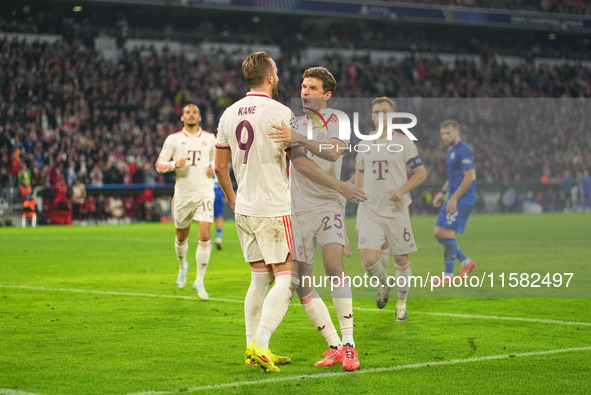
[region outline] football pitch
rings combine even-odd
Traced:
[[[256,393],[591,393],[591,309],[590,296],[591,214],[512,215],[472,215],[465,234],[458,238],[461,248],[479,264],[473,273],[484,285],[447,290],[411,289],[408,302],[408,322],[394,322],[395,290],[385,310],[375,308],[375,290],[356,289],[354,304],[355,338],[361,366],[357,372],[345,372],[341,366],[315,367],[327,344],[307,318],[296,297],[271,341],[271,351],[293,358],[278,374],[264,374],[256,367],[244,366],[243,300],[251,277],[248,265],[244,263],[233,222],[225,222],[223,251],[213,250],[205,283],[211,299],[202,303],[193,290],[197,226],[192,229],[189,246],[190,272],[186,289],[180,290],[175,285],[178,268],[173,247],[173,224],[139,224],[119,226],[12,228],[0,228],[0,394],[165,394],[183,392]],[[411,218],[419,251],[410,257],[414,276],[441,275],[443,249],[432,236],[435,216]],[[354,237],[354,219],[346,221],[354,257],[344,260],[349,275],[364,275]],[[525,273],[527,280],[511,288],[511,281]],[[315,274],[324,274],[321,265],[316,264]],[[336,324],[334,309],[328,308]]]

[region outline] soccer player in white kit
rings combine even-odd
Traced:
[[[274,124],[291,121],[291,110],[273,99],[277,94],[278,79],[276,66],[270,55],[264,52],[258,52],[250,55],[242,64],[243,75],[250,89],[246,96],[226,109],[219,122],[216,144],[216,156],[215,171],[220,185],[230,205],[234,209],[237,230],[245,260],[251,265],[251,283],[246,296],[244,308],[247,346],[245,362],[254,361],[266,372],[279,372],[277,365],[290,362],[289,358],[274,355],[269,349],[270,337],[282,320],[287,311],[291,297],[291,252],[293,248],[291,224],[290,184],[287,172],[286,152],[290,144],[279,144],[272,141],[266,134]],[[233,191],[228,169],[230,159],[238,186],[237,193]]]
[[[211,164],[215,156],[215,135],[200,128],[201,118],[199,108],[192,103],[183,108],[181,119],[184,126],[182,130],[168,136],[164,143],[156,164],[156,168],[159,173],[175,171],[176,179],[172,207],[174,222],[176,228],[175,249],[179,265],[179,273],[177,279],[177,286],[182,289],[186,284],[186,276],[189,265],[186,259],[188,248],[188,237],[192,221],[197,221],[199,226],[198,245],[196,252],[197,275],[193,287],[201,300],[208,300],[209,296],[204,287],[204,277],[210,258],[211,247],[210,230],[213,219],[213,206],[214,198],[213,181],[214,171]]]
[[[408,254],[417,250],[411,226],[408,207],[412,202],[410,192],[421,184],[426,179],[426,172],[413,141],[405,135],[394,132],[391,140],[387,140],[387,132],[382,129],[382,134],[373,141],[367,141],[369,151],[358,153],[355,181],[361,180],[368,199],[360,204],[357,212],[358,246],[361,251],[363,265],[370,276],[376,276],[380,281],[381,286],[377,298],[377,307],[382,308],[386,305],[391,287],[388,285],[388,277],[385,266],[379,261],[384,242],[387,242],[394,256],[398,289],[398,299],[396,307],[396,321],[407,321],[406,303],[409,287],[411,271]],[[395,111],[395,103],[387,97],[378,97],[372,101],[372,119],[377,130],[379,130],[379,118],[382,117],[382,125],[386,125],[385,114]],[[407,165],[412,171],[412,176],[407,178]],[[392,277],[389,284],[393,285]]]
[[[298,294],[307,315],[326,340],[329,346],[322,359],[314,366],[327,366],[340,363],[345,370],[357,370],[360,366],[353,336],[352,292],[344,271],[343,256],[344,250],[348,245],[345,224],[345,195],[334,189],[330,189],[300,172],[294,162],[295,170],[292,175],[293,197],[293,206],[295,215],[294,238],[297,247],[294,261],[299,262],[298,268],[300,279]],[[291,124],[291,129],[285,124],[275,126],[276,131],[270,134],[276,141],[291,141],[294,146],[292,150],[292,158],[296,156],[298,150],[302,150],[306,156],[319,166],[323,172],[339,180],[342,163],[342,155],[346,150],[347,142],[339,140],[338,118],[327,105],[336,88],[336,81],[330,72],[324,67],[311,67],[304,72],[301,90],[302,103],[307,114]],[[321,245],[326,274],[333,280],[332,295],[333,303],[338,316],[342,338],[342,342],[332,322],[326,306],[311,283],[312,269],[315,259],[317,244]],[[308,122],[312,122],[313,139],[307,140]],[[364,195],[351,199],[355,203],[364,200]],[[314,121],[320,117],[324,120],[318,124]]]

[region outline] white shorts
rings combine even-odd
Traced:
[[[296,214],[294,228],[294,238],[296,249],[295,260],[309,264],[314,264],[317,245],[322,246],[329,243],[337,243],[343,245],[346,249],[348,246],[348,242],[345,225],[345,217],[344,213],[331,210],[329,211],[311,212]]]
[[[245,260],[250,263],[263,260],[267,264],[286,263],[286,259],[293,249],[293,237],[291,227],[291,215],[275,217],[256,217],[246,216],[236,213],[235,216],[235,221],[240,242]]]
[[[175,227],[178,229],[184,229],[191,225],[192,221],[213,223],[214,215],[213,207],[215,196],[212,191],[211,196],[181,197],[173,197],[172,208],[172,213],[174,220]]]
[[[376,214],[371,210],[360,208],[357,214],[357,224],[359,229],[358,240],[358,249],[381,250],[385,240],[388,242],[391,252],[395,255],[403,255],[417,251],[417,247],[415,241],[410,221],[410,217],[408,209],[400,212],[398,216],[394,218],[381,216]]]

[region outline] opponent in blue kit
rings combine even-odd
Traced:
[[[474,167],[474,158],[471,148],[460,137],[460,130],[458,122],[454,120],[446,120],[440,124],[440,132],[442,140],[448,148],[446,164],[447,170],[447,181],[433,201],[434,207],[441,207],[434,230],[434,237],[445,247],[445,268],[444,275],[435,279],[435,282],[447,282],[452,281],[456,257],[461,263],[461,268],[460,272],[462,277],[467,277],[477,264],[467,257],[457,244],[456,233],[463,233],[470,214],[475,204],[476,196],[476,177]],[[443,198],[449,191],[449,197],[442,206]]]

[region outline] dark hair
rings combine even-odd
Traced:
[[[321,66],[317,67],[308,68],[303,74],[303,78],[316,78],[322,81],[323,85],[323,93],[330,92],[334,95],[336,88],[337,83],[333,75],[324,67]]]

